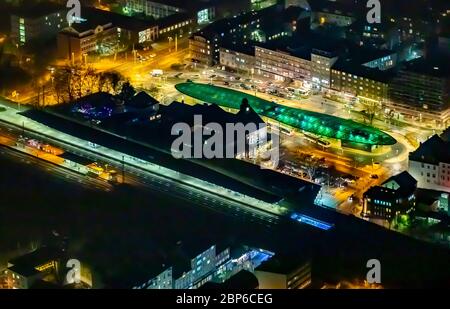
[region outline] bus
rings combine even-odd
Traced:
[[[271,130],[274,127],[276,129],[278,128],[279,133],[286,134],[284,135],[292,136],[293,132],[288,128],[281,126],[277,123],[271,123],[270,120],[267,124],[267,128]]]
[[[329,148],[331,147],[331,143],[319,137],[312,134],[307,133],[303,133],[305,139],[312,143],[316,144],[324,148]]]
[[[288,88],[286,88],[288,92],[295,95],[304,97],[308,97],[310,94],[310,92],[311,91],[300,88],[286,87]]]
[[[288,136],[291,136],[292,135],[292,131],[286,128],[282,127],[280,127],[280,132]]]
[[[152,77],[159,77],[163,75],[163,70],[158,69],[154,69],[151,73]]]
[[[320,139],[318,139],[317,142],[317,144],[325,148],[329,148],[331,147],[331,143],[327,141]]]

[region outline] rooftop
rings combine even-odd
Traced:
[[[189,19],[192,19],[192,15],[187,13],[180,12],[180,13],[173,14],[163,18],[157,20],[157,23],[160,29],[163,29],[169,26],[173,26],[173,25],[183,21],[185,21]]]
[[[290,38],[283,37],[282,39],[269,41],[265,43],[255,43],[256,46],[259,47],[274,51],[276,51],[288,54],[292,56],[310,61],[311,59],[311,49],[307,46],[298,46],[292,47],[290,44],[294,41]]]
[[[15,266],[27,267],[28,266],[33,268],[54,260],[59,258],[63,252],[55,248],[47,247],[42,247],[27,254],[18,257],[9,261],[9,263]]]
[[[370,188],[364,193],[364,196],[366,196],[372,199],[377,199],[383,201],[392,201],[397,199],[397,195],[395,190],[392,189],[379,186],[375,186]]]
[[[255,49],[253,45],[247,44],[233,44],[231,43],[232,42],[226,41],[221,45],[221,49],[234,51],[235,52],[241,53],[246,55],[255,56]]]
[[[20,17],[29,18],[38,18],[58,12],[64,11],[68,11],[68,9],[62,6],[53,3],[45,2],[40,2],[37,4],[28,3],[27,1],[14,11],[13,10],[13,14]]]
[[[171,122],[184,122],[193,125],[194,115],[201,115],[202,117],[203,124],[212,123],[210,122],[218,123],[224,126],[228,123],[242,123],[245,125],[249,123],[253,123],[257,125],[265,125],[264,121],[261,118],[252,108],[247,109],[244,105],[237,114],[227,112],[215,104],[203,104],[189,105],[175,101],[168,106],[163,108],[165,117],[170,119]]]
[[[110,24],[114,27],[119,27],[127,30],[134,31],[140,31],[148,29],[157,25],[157,22],[152,20],[145,20],[127,16],[109,11],[102,10],[90,7],[83,7],[82,12],[82,18],[86,20],[80,23],[74,23],[70,27],[81,33],[86,31],[95,29],[98,25],[102,26]]]
[[[256,279],[255,275],[250,272],[246,270],[242,270],[223,283],[215,286],[216,289],[227,289],[246,290],[255,289],[259,287],[259,283],[257,277]],[[214,287],[213,283],[210,287]],[[208,286],[206,286],[205,289],[208,289]]]
[[[437,165],[441,162],[450,164],[450,142],[443,140],[439,135],[435,135],[420,145],[418,149],[413,152],[409,154],[409,160],[426,163],[434,165]]]
[[[159,103],[156,99],[149,95],[145,92],[142,91],[135,95],[127,105],[135,108],[144,109],[152,106]]]
[[[25,277],[30,277],[40,273],[40,272],[33,267],[32,266],[19,264],[20,265],[15,265],[11,267],[8,268],[8,270]]]
[[[400,187],[396,191],[401,191],[405,190],[410,191],[411,189],[415,190],[417,185],[417,180],[411,175],[406,171],[391,177],[382,184],[384,185],[388,184],[393,181]]]
[[[333,66],[332,69],[338,71],[352,74],[361,77],[368,78],[368,79],[384,83],[388,83],[391,79],[395,77],[395,69],[384,70],[380,70],[376,68],[372,68],[368,67],[362,65],[350,58],[344,59],[340,58]]]
[[[450,127],[449,127],[442,133],[441,138],[441,139],[447,142],[448,143],[450,143]]]
[[[441,58],[431,58],[426,59],[422,57],[408,62],[404,64],[402,70],[409,72],[413,72],[419,74],[441,78],[445,78],[450,79],[450,64],[447,59]]]
[[[256,270],[257,271],[269,272],[288,275],[292,273],[298,269],[307,265],[310,261],[311,257],[307,254],[299,255],[300,254],[294,255],[283,255],[277,254],[270,259],[259,266]]]
[[[186,11],[197,10],[204,8],[210,7],[215,5],[210,1],[199,1],[193,0],[195,1],[177,0],[152,0],[152,2],[158,3],[186,10]]]

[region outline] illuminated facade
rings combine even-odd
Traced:
[[[99,25],[92,29],[85,30],[81,27],[79,31],[76,23],[58,34],[58,53],[60,57],[76,61],[83,61],[82,57],[87,54],[99,51],[99,44],[108,44],[109,41],[113,46],[118,41],[118,28],[113,26],[111,22],[104,25]]]
[[[195,14],[196,23],[200,24],[206,24],[212,21],[216,18],[216,8],[207,4],[197,4],[192,2],[180,0],[141,0],[126,0],[125,11],[133,13],[143,13],[148,16],[152,16],[156,19],[161,19],[180,13],[188,13],[195,17],[191,14]]]
[[[164,40],[171,36],[174,41],[176,35],[179,39],[187,36],[191,35],[197,25],[194,19],[189,14],[183,13],[179,13],[162,19],[158,21],[159,33],[159,39]]]
[[[171,267],[168,268],[147,282],[139,286],[135,286],[134,289],[196,289],[204,285],[209,282],[223,283],[224,282],[242,270],[247,270],[252,272],[262,263],[270,259],[274,254],[268,251],[260,249],[254,249],[246,247],[236,250],[236,254],[229,247],[217,254],[217,247],[214,245],[195,257],[190,262],[190,270],[181,272]]]
[[[442,63],[431,64],[426,60],[421,58],[408,63],[400,70],[398,74],[392,81],[389,88],[389,95],[392,106],[403,114],[417,118],[420,121],[427,119],[436,121],[437,126],[445,128],[450,124],[450,76],[447,59]]]
[[[162,1],[160,2],[156,1],[142,0],[127,0],[126,7],[133,12],[141,13],[145,13],[147,16],[151,16],[157,19],[163,18],[179,12],[182,10],[178,7],[173,5],[166,4]]]
[[[251,107],[261,116],[270,118],[297,129],[312,133],[320,136],[327,137],[362,145],[392,145],[396,143],[396,140],[387,134],[375,128],[371,127],[352,121],[328,115],[280,105],[253,96],[229,89],[205,84],[191,83],[183,83],[175,86],[178,91],[195,98],[204,102],[214,103],[227,108],[239,109],[243,97],[247,98]]]
[[[254,10],[258,10],[263,9],[276,4],[277,2],[277,0],[251,0],[251,9]]]
[[[218,50],[217,45],[217,38],[213,38],[211,39],[200,34],[198,34],[189,38],[189,46],[190,58],[197,62],[202,63],[208,65],[212,65],[215,60],[214,54],[216,49]]]
[[[323,10],[324,11],[319,11],[314,13],[313,16],[314,23],[321,25],[327,24],[331,24],[340,27],[346,27],[351,25],[355,20],[356,19],[350,15],[352,14],[346,14],[338,12],[330,12]]]
[[[254,53],[250,52],[240,52],[225,48],[220,48],[220,65],[224,66],[231,69],[247,74],[251,74],[254,70],[255,66],[255,58]]]
[[[255,68],[256,68],[255,72],[260,75],[269,78],[282,81],[287,80],[291,80],[301,82],[305,81],[310,82],[311,80],[311,62],[308,58],[309,56],[300,57],[280,50],[272,50],[257,46],[255,49],[255,55],[256,61]]]
[[[392,177],[385,182],[380,186],[373,187],[364,193],[363,198],[363,216],[385,219],[389,221],[400,215],[410,214],[415,210],[416,202],[415,192],[417,188],[417,180],[407,172],[402,173]]]
[[[48,10],[39,10],[35,13],[20,14],[11,16],[11,38],[13,42],[20,45],[24,45],[28,42],[35,40],[49,39],[55,36],[58,32],[67,27],[66,13],[65,10],[48,8]]]
[[[318,87],[330,88],[331,84],[330,79],[331,81],[331,68],[339,58],[332,53],[315,49],[311,52],[311,78],[312,84]]]
[[[201,9],[201,10],[197,12],[197,22],[199,25],[206,24],[214,20],[215,18],[215,8],[213,7],[209,7],[207,8]]]
[[[388,100],[388,83],[381,80],[377,80],[373,77],[366,75],[361,71],[357,74],[352,74],[333,67],[331,71],[331,89],[336,91],[345,93],[358,98],[361,101],[373,102],[376,104],[382,104]]]

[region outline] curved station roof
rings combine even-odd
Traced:
[[[251,107],[261,116],[267,117],[300,130],[321,136],[349,142],[370,145],[393,145],[397,141],[389,135],[376,128],[358,123],[354,121],[319,113],[296,108],[288,107],[280,105],[242,92],[207,84],[189,82],[178,84],[174,87],[180,92],[191,97],[207,103],[213,103],[223,107],[235,109],[239,109],[243,98],[247,98]]]

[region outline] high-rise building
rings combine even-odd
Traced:
[[[385,104],[388,100],[388,90],[389,82],[392,78],[394,73],[392,70],[380,70],[379,68],[391,67],[393,61],[388,60],[391,64],[389,65],[382,59],[390,59],[395,58],[395,54],[386,56],[383,55],[379,57],[374,57],[368,62],[365,60],[357,62],[354,58],[343,58],[338,60],[333,66],[331,70],[331,89],[339,95],[349,95],[355,97],[362,103],[371,103],[380,105]]]
[[[254,73],[255,69],[255,55],[254,48],[250,46],[247,48],[242,47],[240,48],[236,48],[237,46],[232,49],[220,47],[220,64],[230,69],[246,74],[250,74]]]
[[[67,26],[67,18],[66,20],[67,9],[66,9],[59,6],[43,3],[31,8],[27,7],[26,9],[20,10],[15,13],[11,16],[11,38],[14,43],[20,45],[24,45],[34,40],[42,40],[51,39],[52,37],[56,37],[57,33]]]
[[[227,247],[222,251],[217,254],[217,247],[214,245],[191,259],[189,265],[189,270],[186,269],[187,265],[183,268],[184,262],[182,266],[174,267],[169,267],[163,270],[154,270],[159,274],[141,285],[133,287],[136,289],[197,289],[210,282],[219,284],[225,282],[230,278],[244,270],[252,272],[264,262],[270,259],[274,254],[266,250],[250,248],[246,246],[231,249]]]
[[[335,63],[338,59],[338,57],[334,52],[317,49],[313,49],[311,55],[311,79],[314,86],[319,87],[330,88],[331,84],[330,79],[331,81],[331,68]]]
[[[294,50],[265,48],[260,46],[255,46],[255,56],[256,60],[255,69],[255,73],[272,79],[281,81],[290,80],[295,81],[301,84],[306,82],[308,84],[311,80],[311,66],[310,55],[307,51],[299,50]]]
[[[403,114],[414,118],[419,121],[426,120],[430,120],[434,121],[438,127],[445,128],[450,124],[450,72],[448,62],[441,62],[437,63],[430,59],[420,58],[405,64],[390,84],[389,91],[389,96],[393,107]]]

